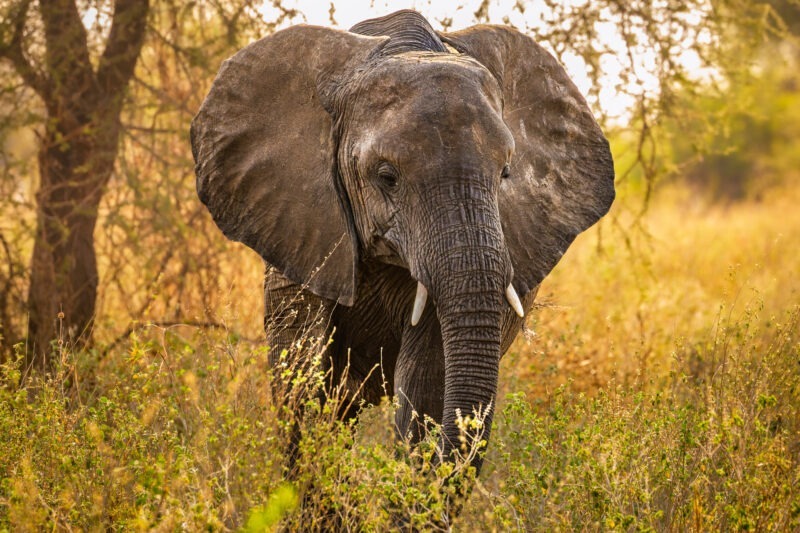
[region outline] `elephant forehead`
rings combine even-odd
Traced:
[[[412,150],[416,156],[435,156],[446,152],[455,153],[469,147],[477,156],[486,156],[488,151],[508,152],[513,149],[513,138],[502,118],[502,101],[497,83],[486,69],[470,59],[444,54],[423,54],[417,53],[387,60],[363,79],[355,106],[356,119],[353,124],[362,142],[362,151],[398,152],[398,158]]]
[[[496,80],[485,67],[470,57],[452,54],[414,52],[401,54],[387,58],[382,58],[369,68],[362,71],[356,82],[359,87],[359,104],[363,109],[371,108],[380,110],[395,107],[419,107],[423,109],[453,102],[468,100],[481,100],[492,107],[499,113],[502,109],[502,101],[501,90]]]

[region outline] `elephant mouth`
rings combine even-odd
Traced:
[[[407,270],[410,270],[409,264],[400,250],[385,234],[380,234],[372,237],[370,241],[369,251],[369,255],[375,259],[383,263],[401,267]]]
[[[416,293],[412,309],[410,322],[412,326],[416,326],[419,322],[427,303],[428,295],[428,290],[422,282],[418,280],[417,284]],[[511,282],[510,282],[505,291],[506,300],[514,311],[520,318],[524,318],[524,310],[519,297]]]

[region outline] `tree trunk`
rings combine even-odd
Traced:
[[[30,312],[28,325],[29,337],[28,364],[43,371],[51,365],[52,341],[66,342],[75,347],[84,347],[91,337],[99,277],[93,236],[102,194],[110,178],[117,149],[120,127],[114,112],[107,114],[97,114],[94,119],[77,131],[46,135],[39,153],[40,187],[37,195],[38,221],[30,270],[31,274],[28,300]]]
[[[115,0],[111,27],[102,52],[94,67],[87,44],[87,33],[75,0],[19,0],[9,11],[9,41],[0,44],[0,57],[10,61],[26,85],[37,92],[48,111],[39,152],[40,187],[37,196],[37,227],[30,270],[28,336],[29,344],[26,355],[28,366],[46,370],[52,366],[51,343],[56,340],[73,341],[80,347],[90,340],[98,285],[98,272],[93,236],[100,200],[111,175],[118,148],[121,111],[126,87],[131,78],[144,41],[149,5],[149,0]],[[41,16],[45,48],[41,65],[32,65],[23,44],[30,5],[36,5]]]

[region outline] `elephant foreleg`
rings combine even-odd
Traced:
[[[270,365],[275,368],[291,365],[297,366],[297,370],[307,369],[311,359],[324,350],[330,331],[330,324],[333,307],[333,303],[302,289],[300,285],[293,283],[272,267],[268,266],[265,275],[265,308],[264,325],[268,344],[270,348],[269,355]]]
[[[280,416],[288,415],[302,418],[304,399],[309,392],[308,386],[315,383],[316,379],[295,379],[299,374],[327,370],[328,361],[324,354],[330,332],[333,303],[316,296],[286,278],[274,268],[267,266],[265,277],[265,311],[264,324],[269,350],[268,356],[270,365],[273,370],[272,395],[277,406],[286,405],[289,410],[279,409]],[[290,476],[294,475],[300,439],[300,427],[296,419],[291,425],[285,466]],[[312,391],[324,402],[323,390],[316,389]],[[302,383],[298,388],[294,383]]]

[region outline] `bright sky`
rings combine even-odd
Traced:
[[[474,24],[474,15],[482,0],[336,0],[333,18],[339,28],[346,29],[362,20],[384,15],[400,9],[415,9],[424,15],[436,29],[441,29],[441,20],[452,19],[451,30],[461,29]],[[621,94],[615,88],[619,81],[619,74],[623,70],[622,59],[606,54],[600,62],[604,74],[600,96],[601,105],[606,115],[622,120],[627,116],[634,101],[630,95]],[[517,27],[525,27],[526,21],[530,22],[539,19],[544,2],[526,1],[524,15],[514,8],[517,0],[489,0],[489,18],[492,23],[503,24],[505,17]],[[287,22],[286,26],[302,22],[331,27],[330,16],[331,2],[322,0],[284,0],[283,7],[298,9],[304,17]],[[590,81],[585,72],[585,66],[578,57],[562,57],[566,69],[584,95],[590,91]],[[654,64],[654,58],[645,52],[639,59],[641,67],[637,73],[636,92],[656,91],[657,79],[647,71],[646,64]],[[602,40],[623,51],[623,43],[612,23],[601,24],[599,28]],[[278,12],[269,5],[263,10],[267,20],[276,18]],[[582,5],[586,0],[564,0],[568,4]],[[548,43],[539,43],[548,48]]]
[[[387,14],[400,9],[415,9],[430,19],[434,26],[440,26],[434,21],[452,17],[454,28],[461,28],[473,24],[474,14],[481,1],[468,0],[464,1],[398,0],[336,0],[334,17],[339,27],[345,29],[364,19]],[[330,25],[329,13],[330,2],[315,0],[291,0],[283,3],[287,7],[295,7],[306,15],[308,24]],[[510,13],[515,0],[492,0],[490,10],[495,15],[502,13],[506,14]],[[464,7],[453,7],[461,3]],[[498,22],[502,16],[496,16]]]

